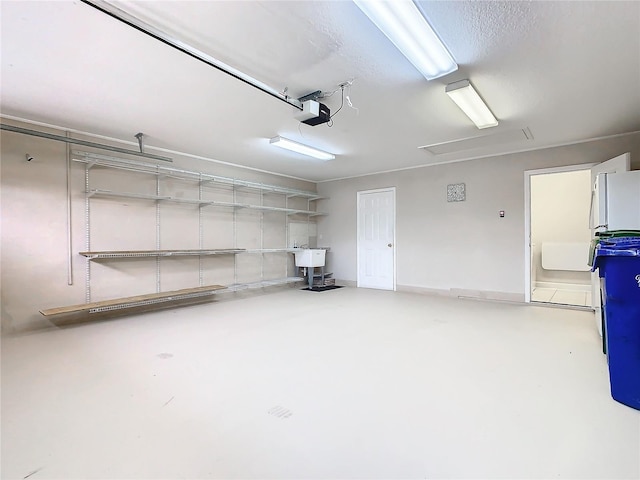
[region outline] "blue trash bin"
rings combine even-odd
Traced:
[[[596,249],[593,270],[598,269],[599,275],[603,280],[603,306],[605,322],[605,339],[612,397],[617,401],[640,411],[640,238],[621,237],[602,240]]]

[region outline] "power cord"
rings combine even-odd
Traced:
[[[329,121],[326,123],[328,127],[332,127],[333,125],[333,117],[338,114],[343,107],[344,105],[344,89],[345,85],[343,83],[341,86],[340,84],[341,96],[341,104],[337,111],[333,113],[330,117]]]

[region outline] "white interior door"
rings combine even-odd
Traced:
[[[357,251],[358,287],[371,288],[389,290],[395,290],[395,187],[386,189],[358,192],[358,232]]]
[[[592,227],[592,235],[595,236],[596,228],[599,224],[598,212],[600,211],[596,179],[598,174],[603,173],[616,173],[630,170],[630,153],[626,153],[597,165],[591,168],[591,175],[592,197],[590,226]],[[602,307],[600,293],[600,280],[597,272],[592,272],[592,302],[595,313],[596,324],[601,335],[602,335]]]

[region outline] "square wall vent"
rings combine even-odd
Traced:
[[[533,140],[533,135],[528,127],[521,129],[516,129],[479,136],[422,146],[417,147],[433,155],[440,155],[475,149],[490,146]]]

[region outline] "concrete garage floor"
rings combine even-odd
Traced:
[[[239,300],[211,303],[2,339],[2,479],[193,479],[216,478],[287,479],[582,478],[640,478],[640,412],[612,401],[608,389],[608,372],[591,312],[462,300],[374,290],[346,288],[319,293],[291,289]]]

